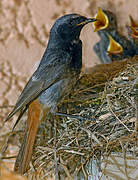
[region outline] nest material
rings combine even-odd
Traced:
[[[35,176],[43,178],[58,173],[65,179],[66,178],[71,179],[81,172],[85,173],[84,167],[86,167],[93,156],[97,157],[101,154],[113,152],[122,152],[122,144],[130,152],[132,152],[135,145],[136,147],[136,142],[138,126],[138,117],[137,113],[138,103],[138,78],[138,56],[137,56],[131,60],[131,64],[129,59],[127,63],[122,62],[124,71],[122,70],[120,61],[120,68],[116,68],[112,66],[108,67],[110,75],[106,69],[105,72],[101,71],[102,76],[107,78],[100,78],[98,83],[98,76],[94,75],[94,73],[82,75],[76,86],[75,91],[70,96],[65,98],[63,103],[59,107],[59,112],[62,112],[75,115],[77,118],[63,117],[56,117],[56,119],[49,115],[46,121],[42,122],[37,136],[33,156],[33,165],[28,174],[30,177],[36,171]],[[83,117],[84,119],[80,121],[77,116]],[[110,82],[109,79],[113,79]]]

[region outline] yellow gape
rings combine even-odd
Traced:
[[[96,15],[95,14],[95,18],[98,20],[93,23],[94,28],[94,32],[107,28],[109,24],[109,21],[107,15],[103,12],[101,8],[98,8],[98,11]]]
[[[117,42],[109,35],[109,45],[107,51],[107,53],[112,54],[119,54],[123,52],[123,47]]]

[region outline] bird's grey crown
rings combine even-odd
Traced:
[[[80,17],[80,15],[78,14],[68,14],[63,16],[62,16],[57,19],[54,24],[52,28],[50,29],[52,30],[58,28],[59,25],[69,22],[71,19],[73,20]]]

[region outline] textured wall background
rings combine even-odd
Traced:
[[[134,18],[134,19],[138,19],[137,9],[138,9],[138,0],[101,0],[44,0],[0,0],[0,107],[0,127],[2,127],[4,118],[11,109],[10,105],[14,105],[17,99],[27,80],[35,69],[41,58],[43,54],[45,48],[48,41],[49,32],[52,25],[56,18],[65,14],[70,13],[79,13],[83,15],[89,16],[93,16],[97,12],[97,8],[100,7],[113,11],[116,15],[118,20],[119,28],[122,32],[126,33],[125,26],[127,24],[129,24],[129,20],[128,16],[131,14]],[[92,50],[93,45],[99,39],[96,33],[93,33],[91,23],[83,29],[81,36],[84,45],[83,50],[83,59],[84,67],[92,66],[100,62]],[[9,121],[8,125],[10,126],[6,126],[1,130],[4,132],[12,127],[12,125]]]

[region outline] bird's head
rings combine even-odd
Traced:
[[[97,14],[96,13],[95,18],[98,20],[93,23],[95,33],[97,31],[103,30],[107,29],[105,30],[113,30],[117,28],[117,24],[116,17],[113,13],[107,10],[103,10],[100,8],[99,7]]]
[[[58,19],[57,19],[55,23],[51,29],[50,38],[52,38],[52,36],[57,36],[55,37],[63,40],[67,42],[67,41],[71,41],[74,40],[79,39],[79,36],[82,28],[87,24],[91,22],[93,22],[97,20],[94,18],[87,18],[83,16],[76,14],[69,14],[64,16],[63,16]]]

